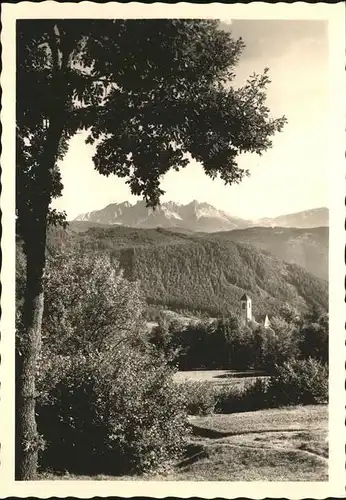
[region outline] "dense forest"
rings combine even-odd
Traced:
[[[136,229],[118,226],[110,228],[94,227],[79,232],[72,230],[73,226],[66,229],[55,229],[50,232],[48,247],[51,252],[63,248],[84,253],[95,252],[106,253],[119,262],[125,272],[125,276],[134,280],[139,280],[148,303],[163,307],[167,309],[197,312],[216,317],[239,313],[239,298],[245,291],[253,298],[253,316],[260,318],[265,314],[274,315],[285,302],[303,312],[312,307],[328,310],[328,286],[326,281],[315,277],[296,265],[283,262],[266,251],[258,249],[248,244],[242,244],[226,239],[222,240],[215,237],[178,233],[163,229]]]
[[[298,228],[272,227],[251,227],[251,228],[213,233],[210,237],[224,241],[232,241],[251,244],[257,248],[268,251],[280,259],[289,262],[294,263],[302,267],[312,274],[323,279],[328,279],[328,251],[329,227]]]

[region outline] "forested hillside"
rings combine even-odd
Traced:
[[[240,296],[246,291],[253,297],[253,315],[274,314],[285,301],[301,310],[307,306],[317,306],[325,308],[327,304],[327,287],[325,283],[313,277],[297,266],[284,263],[269,255],[249,247],[231,242],[224,243],[205,240],[202,242],[185,244],[173,243],[165,246],[137,247],[121,251],[120,260],[132,278],[140,280],[149,302],[163,305],[171,309],[199,310],[217,316],[232,313],[238,313]]]
[[[234,241],[242,243],[248,243],[260,249],[266,250],[282,260],[296,264],[302,267],[312,274],[323,279],[328,279],[328,253],[329,227],[315,227],[306,229],[277,227],[273,228],[263,227],[254,227],[245,229],[214,233],[207,236],[217,238],[223,241]]]
[[[100,251],[109,253],[120,262],[127,276],[140,280],[148,303],[155,304],[174,310],[199,311],[214,316],[220,316],[239,312],[239,298],[245,291],[253,297],[253,315],[273,314],[286,302],[301,310],[314,306],[327,310],[328,292],[327,282],[313,276],[298,266],[281,261],[269,253],[245,244],[187,234],[175,233],[162,229],[152,229],[148,230],[119,227],[106,228],[94,227],[85,232],[76,233],[72,231],[55,230],[51,232],[49,242],[51,249],[63,246],[90,252]]]
[[[328,280],[328,261],[329,227],[300,228],[270,227],[252,227],[243,229],[210,233],[201,232],[197,233],[180,228],[168,228],[174,233],[180,233],[192,236],[200,236],[204,238],[219,239],[223,241],[233,241],[250,244],[262,250],[266,250],[280,259],[298,265],[319,278]],[[106,233],[116,235],[120,240],[117,245],[143,242],[167,240],[167,229],[148,229],[144,231],[134,228],[119,226],[115,226],[87,221],[73,221],[68,224],[70,229],[76,232],[83,232],[93,228],[97,230],[104,229],[115,231],[115,233]]]

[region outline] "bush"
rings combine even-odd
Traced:
[[[179,391],[183,396],[186,406],[188,415],[209,415],[213,413],[217,402],[218,393],[216,388],[210,382],[185,382],[180,384],[179,385]]]
[[[268,379],[264,378],[258,378],[253,382],[249,382],[244,385],[244,387],[236,387],[238,386],[224,388],[219,392],[215,409],[216,413],[233,413],[257,410],[270,407],[267,395],[268,385]]]
[[[173,379],[173,372],[164,358],[147,345],[144,327],[141,323],[143,306],[138,284],[127,281],[116,265],[104,256],[94,255],[62,254],[50,259],[47,269],[47,279],[43,331],[42,359],[38,368],[37,420],[40,433],[46,441],[46,448],[40,456],[42,467],[82,474],[104,473],[119,474],[144,472],[166,467],[182,452],[187,434],[187,416],[183,399]]]
[[[262,368],[266,370],[268,374],[274,374],[276,370],[277,365],[281,366],[285,362],[294,357],[298,357],[299,353],[298,342],[299,339],[297,330],[294,324],[291,324],[282,319],[273,317],[275,318],[271,318],[271,324],[269,329],[260,328],[258,333],[262,338],[261,350]]]
[[[323,404],[328,402],[328,367],[324,364],[312,358],[305,360],[297,360],[286,362],[282,365],[276,367],[276,374],[268,378],[257,378],[255,382],[250,382],[242,388],[234,387],[224,388],[217,396],[217,401],[215,407],[215,411],[221,413],[230,413],[256,410],[291,405]]]
[[[328,315],[322,315],[314,321],[306,323],[301,330],[300,335],[301,336],[300,343],[300,349],[304,358],[311,357],[328,364],[329,350],[329,332]]]
[[[217,401],[215,407],[215,413],[233,413],[242,411],[241,408],[242,407],[241,402],[243,397],[244,389],[236,386],[231,386],[227,387],[222,387],[219,391],[217,397]]]
[[[221,319],[205,321],[191,321],[188,325],[175,321],[161,320],[158,326],[153,329],[148,336],[149,342],[171,359],[181,370],[210,369],[229,369],[238,370],[259,369],[264,370],[268,374],[275,374],[276,366],[280,366],[291,359],[311,356],[324,362],[328,361],[328,324],[325,318],[321,317],[321,324],[308,324],[304,327],[295,320],[291,322],[275,317],[271,318],[271,327],[267,328],[255,322],[246,326],[239,325],[236,317],[230,317]],[[284,313],[289,317],[291,311],[287,308]]]
[[[91,256],[73,253],[62,253],[49,258],[46,271],[45,302],[42,329],[43,342],[54,353],[68,356],[76,353],[102,351],[111,348],[123,339],[136,335],[142,326],[142,314],[144,305],[138,283],[129,282],[124,276],[117,263],[112,261],[107,257],[95,253]]]
[[[306,404],[316,404],[327,403],[328,399],[328,367],[319,361],[309,357],[307,360],[296,360],[284,363],[282,366],[278,366],[276,375],[271,377],[269,387],[269,398],[275,406],[285,405]]]
[[[183,452],[188,430],[184,399],[172,377],[172,373],[165,363],[151,355],[132,350],[126,349],[119,358],[108,363],[95,357],[82,357],[71,359],[59,359],[41,375],[41,385],[50,387],[43,391],[38,400],[38,421],[39,431],[46,438],[46,448],[41,457],[42,467],[82,474],[108,473],[113,474],[140,473],[164,469]]]
[[[213,413],[232,413],[255,410],[270,407],[270,403],[268,400],[268,389],[269,379],[258,378],[253,382],[247,382],[243,387],[228,385],[217,386],[208,382],[185,382],[180,385],[180,391],[184,398],[188,415],[209,415]]]

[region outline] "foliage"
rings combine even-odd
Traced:
[[[328,363],[329,355],[329,326],[328,315],[324,313],[319,315],[317,318],[312,318],[312,321],[304,324],[300,333],[300,347],[303,357],[311,357],[321,361],[321,362]]]
[[[269,389],[272,399],[278,405],[311,404],[327,403],[328,399],[328,367],[316,359],[309,358],[305,360],[292,360],[289,362],[285,362],[282,366],[278,366],[276,375],[271,378]]]
[[[279,318],[280,318],[286,322],[286,324],[299,324],[300,318],[299,312],[298,310],[287,303],[286,303],[280,308],[279,313]]]
[[[105,256],[96,254],[90,255],[67,253],[62,253],[49,258],[46,273],[46,294],[43,324],[43,337],[45,344],[49,346],[51,352],[71,356],[75,353],[97,352],[113,348],[136,333],[139,337],[143,304],[138,284],[129,282],[123,277],[123,273],[114,262]]]
[[[261,354],[262,360],[262,368],[266,370],[269,374],[275,372],[277,366],[281,366],[285,361],[300,356],[298,341],[299,342],[298,332],[294,325],[287,322],[283,319],[275,317],[271,319],[271,324],[269,329],[262,328],[262,336],[263,340],[261,346],[262,350]]]
[[[173,380],[173,372],[164,359],[147,346],[140,323],[142,303],[136,284],[128,282],[114,265],[103,256],[70,255],[60,254],[50,257],[47,269],[42,353],[37,373],[37,415],[40,432],[46,441],[46,448],[41,458],[42,466],[88,473],[105,472],[121,473],[130,472],[141,472],[165,467],[181,453],[186,437],[186,413],[183,399]]]
[[[282,129],[286,118],[272,119],[266,106],[266,88],[270,81],[266,69],[262,75],[252,75],[242,88],[236,89],[228,85],[234,78],[233,71],[245,46],[241,39],[233,40],[231,34],[220,29],[218,20],[34,20],[18,22],[17,86],[20,90],[17,101],[18,151],[17,175],[18,179],[17,194],[18,221],[21,232],[25,233],[24,220],[33,213],[47,194],[49,199],[60,195],[62,188],[60,173],[54,163],[65,154],[69,138],[80,128],[88,129],[88,143],[97,143],[94,163],[97,170],[104,175],[114,174],[126,178],[133,194],[142,194],[150,205],[156,205],[163,191],[159,187],[160,177],[172,168],[179,169],[188,163],[186,152],[202,164],[207,175],[214,178],[218,175],[228,184],[240,181],[246,173],[236,165],[236,157],[243,152],[262,153],[271,146],[271,136]],[[40,174],[40,165],[47,152],[47,146],[52,144],[54,134],[53,164],[47,166],[48,174]],[[46,189],[40,195],[38,186]]]
[[[208,382],[199,382],[187,381],[179,384],[179,392],[181,393],[186,405],[187,413],[190,415],[208,415],[213,413],[217,402],[218,391]]]
[[[88,474],[104,473],[113,474],[138,473],[164,469],[183,452],[187,433],[185,406],[178,387],[173,381],[171,371],[162,360],[147,353],[127,347],[119,348],[119,356],[109,359],[94,355],[67,357],[58,356],[45,363],[40,378],[40,392],[37,409],[39,430],[46,440],[46,448],[41,458],[41,463],[44,468]]]
[[[268,398],[268,378],[258,378],[253,382],[248,382],[243,387],[235,386],[225,386],[218,392],[215,410],[218,413],[235,413],[247,411],[254,411],[260,409],[268,408],[272,407],[272,403]]]
[[[174,353],[173,358],[181,370],[189,370],[198,368],[217,369],[224,368],[241,369],[245,367],[253,367],[254,353],[251,347],[252,342],[250,329],[239,326],[237,317],[230,317],[217,320],[206,319],[197,321],[193,320],[184,325],[176,321],[169,324],[165,331],[160,324],[152,333],[149,340],[159,347],[164,345],[164,352]]]
[[[180,370],[209,369],[220,369],[243,370],[254,369],[261,370],[268,374],[276,374],[277,367],[292,359],[298,359],[311,356],[326,362],[328,355],[327,345],[321,343],[319,335],[313,340],[307,336],[309,332],[315,332],[318,326],[320,332],[324,332],[324,338],[328,339],[328,323],[325,316],[321,317],[325,330],[313,323],[301,325],[295,320],[291,324],[279,317],[271,318],[271,327],[267,328],[254,322],[246,326],[239,325],[238,317],[232,316],[228,318],[200,320],[192,320],[188,323],[160,321],[148,336],[148,340],[169,358],[174,365],[178,365]]]
[[[328,402],[328,367],[319,361],[310,358],[306,360],[293,360],[284,362],[281,366],[277,366],[275,375],[269,377],[263,377],[257,378],[255,382],[251,382],[242,387],[232,386],[224,387],[217,395],[216,400],[215,411],[219,413],[233,413],[247,411],[253,411],[261,409],[292,405],[300,405],[323,404]]]
[[[176,332],[181,332],[183,328],[180,322],[174,321],[168,321],[164,318],[159,318],[159,323],[149,333],[147,337],[150,344],[156,347],[159,352],[163,353],[167,361],[171,364],[175,366],[184,349],[184,346],[180,344],[178,339],[176,337]]]

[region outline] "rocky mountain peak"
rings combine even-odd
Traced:
[[[328,226],[328,208],[313,209],[293,214],[284,215],[274,218],[263,218],[255,221],[245,220],[218,209],[205,202],[200,202],[196,199],[185,205],[170,201],[161,204],[155,210],[146,206],[145,201],[140,200],[133,205],[127,201],[109,204],[105,208],[79,215],[75,220],[92,222],[112,225],[113,224],[133,227],[152,228],[160,227],[182,229],[190,231],[218,232],[257,226],[266,227],[293,227],[300,228]]]

